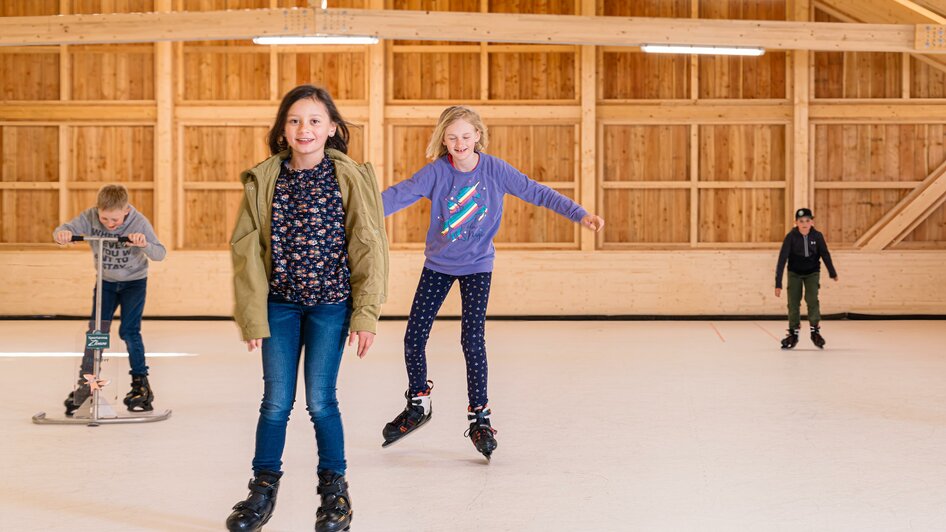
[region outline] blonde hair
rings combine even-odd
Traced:
[[[99,190],[97,198],[97,207],[99,211],[107,211],[119,209],[124,209],[129,203],[128,193],[125,187],[121,185],[105,185]]]
[[[447,150],[443,142],[446,128],[456,121],[462,119],[471,124],[480,133],[480,138],[473,149],[477,152],[485,151],[488,144],[488,131],[479,114],[470,107],[458,105],[449,107],[442,112],[426,149],[426,157],[434,161],[447,154]]]

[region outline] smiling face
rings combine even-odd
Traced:
[[[129,212],[130,208],[126,206],[124,209],[99,210],[98,216],[101,224],[110,231],[117,229],[124,221],[126,216]]]
[[[292,151],[293,166],[300,168],[313,167],[322,160],[327,139],[335,134],[337,126],[332,122],[327,108],[322,102],[309,98],[303,98],[295,102],[289,109],[283,134],[289,147]]]
[[[444,129],[443,144],[446,148],[448,153],[452,156],[454,163],[459,167],[463,167],[474,164],[476,160],[475,147],[480,138],[480,133],[472,124],[462,119],[458,119]]]

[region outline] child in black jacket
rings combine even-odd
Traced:
[[[775,296],[780,297],[782,286],[782,275],[787,260],[788,266],[788,311],[789,327],[787,336],[782,340],[782,349],[790,349],[797,345],[800,322],[800,303],[803,291],[808,310],[812,342],[819,348],[823,348],[825,341],[820,333],[820,306],[818,296],[820,284],[820,261],[823,259],[829,275],[834,281],[838,280],[824,236],[813,227],[813,214],[809,208],[801,208],[795,212],[795,227],[785,237],[779,255],[775,275]]]

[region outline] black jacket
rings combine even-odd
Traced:
[[[812,227],[807,235],[802,235],[796,226],[787,234],[783,242],[778,259],[775,275],[775,288],[782,288],[782,275],[787,260],[789,271],[801,275],[811,274],[820,271],[820,259],[823,259],[831,278],[837,277],[826,242],[822,234]]]

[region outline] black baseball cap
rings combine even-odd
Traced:
[[[813,212],[808,208],[799,208],[795,213],[795,220],[802,218],[802,217],[813,218]]]

